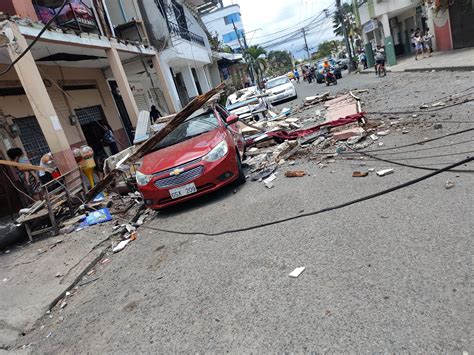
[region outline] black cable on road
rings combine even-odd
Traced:
[[[438,169],[408,164],[403,163],[396,161],[380,158],[377,156],[360,151],[357,151],[346,144],[347,148],[362,155],[378,161],[382,161],[391,164],[406,167],[422,170],[431,171],[437,171]],[[474,170],[464,170],[466,169],[458,170],[453,169],[449,171],[460,173],[473,173],[474,171]],[[424,157],[425,158],[429,158],[445,156],[450,156],[454,154],[447,154],[445,155],[440,155],[436,156]],[[418,159],[418,158],[410,158],[404,159],[400,158],[401,160],[405,160]],[[466,154],[464,153],[457,153],[460,154]],[[473,153],[471,152],[466,152],[469,153]]]
[[[370,114],[368,115],[375,114],[404,114],[429,113],[438,111],[456,106],[467,103],[468,102],[474,101],[474,99],[469,99],[467,100],[466,100],[449,105],[442,106],[433,108],[410,110],[412,111],[399,111],[385,112],[381,111],[365,112],[365,114]]]
[[[438,169],[428,174],[382,191],[340,204],[335,206],[325,208],[315,211],[306,213],[291,217],[247,227],[237,229],[233,229],[220,232],[211,233],[201,232],[183,232],[158,228],[147,226],[142,226],[152,230],[166,233],[182,235],[220,236],[227,234],[231,234],[253,230],[279,224],[298,219],[336,210],[385,195],[386,194],[396,191],[415,184],[433,177],[447,171],[453,171],[453,168],[470,162],[474,160],[474,157],[469,157],[460,161],[440,169]]]
[[[17,63],[27,54],[40,38],[42,35],[61,13],[64,8],[69,2],[69,0],[65,0],[63,4],[53,17],[47,22],[38,34],[34,39],[22,53],[10,64],[7,67],[4,71],[0,72],[0,76],[2,76],[8,73],[14,66]]]
[[[471,140],[464,141],[443,145],[431,147],[417,149],[405,151],[391,152],[377,154],[377,156],[384,155],[382,156],[389,155],[397,155],[401,154],[408,153],[423,151],[449,147],[469,143],[474,143],[474,142],[471,138]],[[348,155],[353,156],[358,154],[351,152],[341,152],[343,153],[338,153],[342,156]],[[371,150],[370,153],[378,152],[378,150]],[[403,159],[401,158],[396,158],[399,159]],[[358,152],[357,149],[356,152]]]

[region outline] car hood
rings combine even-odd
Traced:
[[[294,88],[293,84],[289,83],[290,84],[286,84],[280,85],[270,89],[267,89],[266,92],[270,94],[274,94],[276,93],[285,91],[290,90]]]
[[[205,155],[219,143],[226,138],[222,126],[212,131],[203,134],[175,145],[164,148],[151,153],[144,156],[142,164],[139,170],[141,173],[149,175],[178,166],[199,158]]]

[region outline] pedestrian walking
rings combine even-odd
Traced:
[[[426,29],[423,36],[423,40],[424,52],[426,52],[428,53],[428,57],[431,57],[433,51],[432,48],[432,38],[434,37],[429,31],[429,29]],[[423,55],[424,57],[424,54]]]
[[[150,112],[150,116],[151,124],[154,124],[157,119],[161,117],[162,117],[160,113],[154,104],[153,106],[152,104]]]
[[[300,76],[298,71],[296,67],[294,70],[294,74],[296,82],[299,84],[300,82]]]
[[[367,61],[367,57],[364,51],[361,51],[359,54],[359,61],[363,66],[363,68],[364,70],[368,68]]]
[[[423,38],[420,32],[418,30],[415,35],[415,50],[416,52],[415,56],[415,60],[418,60],[418,56],[421,55],[423,56]]]
[[[37,174],[32,170],[25,168],[15,168],[16,173],[18,177],[18,180],[29,196],[35,200],[40,200],[40,180]],[[26,156],[21,148],[12,148],[7,151],[7,154],[11,161],[23,164],[31,164],[27,156]]]

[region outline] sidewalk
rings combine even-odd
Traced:
[[[0,349],[5,348],[12,344],[22,332],[31,328],[40,317],[44,315],[52,303],[64,294],[78,278],[88,271],[89,267],[102,257],[104,248],[109,247],[109,243],[102,244],[109,237],[111,226],[94,226],[77,232],[38,240],[34,243],[17,246],[6,252],[0,253]]]
[[[407,57],[397,58],[397,64],[393,66],[388,67],[389,70],[393,72],[419,71],[434,70],[474,70],[474,48],[468,48],[464,49],[442,52],[434,52],[432,57],[427,57],[416,61],[414,55],[409,56]]]

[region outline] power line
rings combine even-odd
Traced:
[[[51,25],[60,14],[61,12],[64,8],[69,2],[69,0],[64,0],[63,4],[57,12],[46,24],[30,44],[4,71],[0,72],[0,76],[2,76],[8,73],[14,66],[17,63],[26,55],[37,42],[45,31],[48,29],[49,25]]]
[[[144,227],[152,230],[171,234],[184,235],[219,236],[227,234],[231,234],[253,230],[275,225],[291,221],[340,209],[379,197],[390,193],[410,186],[431,178],[444,172],[450,171],[454,168],[468,163],[474,160],[474,157],[469,157],[467,158],[443,168],[438,169],[430,173],[382,191],[345,202],[335,206],[328,207],[315,211],[301,214],[296,216],[280,219],[274,221],[236,229],[232,229],[219,232],[213,232],[209,233],[205,232],[184,232],[164,229],[147,226]]]

